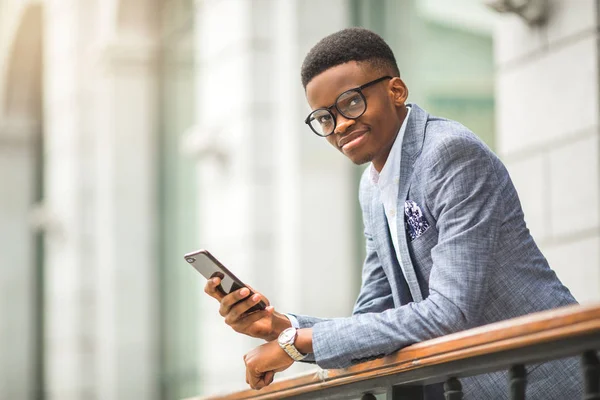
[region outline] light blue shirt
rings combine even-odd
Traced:
[[[398,202],[399,180],[402,150],[402,143],[411,109],[410,106],[407,106],[408,111],[391,149],[385,164],[380,173],[375,168],[372,163],[370,167],[370,177],[373,184],[378,187],[381,200],[383,204],[393,244],[398,261],[404,273],[399,250],[397,226],[397,218],[403,218],[404,213],[404,209],[397,210]]]

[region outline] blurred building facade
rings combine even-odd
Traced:
[[[554,270],[580,302],[600,301],[600,241],[599,84],[599,61],[598,34],[600,2],[587,0],[565,1],[548,1],[548,23],[538,27],[530,27],[515,15],[503,18],[498,25],[494,36],[495,48],[496,82],[497,151],[507,166],[518,190],[529,228]]]
[[[477,0],[368,1],[364,0],[108,0],[0,0],[0,199],[2,254],[0,266],[0,398],[23,399],[173,399],[246,387],[242,355],[260,342],[242,337],[226,327],[217,312],[217,303],[201,293],[205,281],[182,260],[183,253],[206,247],[247,282],[267,296],[278,310],[328,317],[349,315],[359,287],[362,252],[362,225],[356,192],[361,168],[355,167],[307,129],[302,122],[308,112],[298,74],[304,54],[324,35],[355,24],[380,32],[394,49],[411,99],[432,113],[461,121],[482,137],[505,160],[520,193],[529,227],[555,270],[580,301],[600,301],[600,265],[598,0],[552,0],[548,24],[531,28],[517,16],[494,15]],[[294,366],[288,376],[314,367]]]

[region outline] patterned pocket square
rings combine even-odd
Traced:
[[[429,223],[423,214],[420,208],[414,201],[410,200],[405,200],[405,226],[407,234],[409,235],[412,241],[419,237],[426,232],[430,225]]]

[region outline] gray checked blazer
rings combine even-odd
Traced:
[[[403,274],[393,246],[378,189],[371,182],[367,170],[362,177],[359,196],[365,225],[366,255],[362,275],[362,286],[351,317],[326,319],[295,315],[301,327],[313,327],[314,361],[323,368],[342,368],[389,354],[411,344],[471,328],[535,312],[572,304],[576,301],[550,268],[529,232],[515,188],[504,165],[481,140],[459,123],[432,116],[416,105],[412,105],[402,146],[398,203],[398,210],[406,209],[405,219],[398,218],[397,232],[401,262],[405,270]],[[528,366],[528,399],[560,400],[581,398],[582,384],[577,358],[568,359]],[[508,379],[505,371],[461,379],[466,399],[508,399]],[[440,390],[432,385],[425,390],[427,399],[442,399]]]

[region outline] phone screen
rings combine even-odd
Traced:
[[[205,277],[207,280],[218,276],[221,280],[220,289],[224,294],[228,294],[245,286],[247,286],[232,273],[228,269],[206,250],[201,250],[196,252],[187,254],[185,256],[186,261]],[[248,310],[246,313],[248,313],[266,308],[266,304],[262,301],[260,302]],[[253,294],[252,290],[250,296]]]
[[[221,280],[221,286],[223,291],[227,294],[244,286],[235,282],[234,278],[231,273],[225,273],[229,272],[222,264],[205,252],[199,252],[192,255],[186,255],[186,260],[199,272],[208,280],[214,277],[219,277]]]

